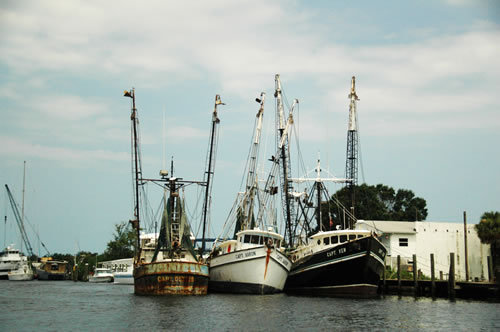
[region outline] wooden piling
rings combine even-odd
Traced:
[[[491,282],[493,282],[494,278],[493,267],[492,256],[487,256],[488,274],[488,280]]]
[[[398,290],[398,294],[401,295],[401,257],[399,254],[397,257],[397,272]]]
[[[436,285],[435,280],[435,271],[434,258],[434,254],[432,253],[430,254],[431,268],[431,294],[432,298],[435,298]]]
[[[382,289],[382,293],[385,294],[387,290],[386,277],[387,266],[386,265],[386,257],[384,257],[384,263],[383,280]]]
[[[466,281],[469,281],[469,273],[468,254],[468,250],[467,231],[467,220],[466,211],[463,212],[464,222],[464,239],[465,259]]]
[[[417,259],[416,254],[413,254],[412,257],[413,263],[412,261],[413,267],[413,273],[414,289],[414,293],[416,297],[418,294],[418,281],[417,274],[418,276],[417,263]]]
[[[450,253],[450,264],[448,282],[448,294],[451,300],[455,298],[455,255],[454,253]]]

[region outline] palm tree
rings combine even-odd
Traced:
[[[493,270],[496,277],[497,282],[500,282],[500,212],[494,212],[492,211],[483,213],[480,223],[474,226],[482,243],[491,244],[491,253],[493,264]]]

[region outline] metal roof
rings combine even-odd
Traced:
[[[378,234],[379,232],[386,233],[411,234],[416,234],[416,227],[415,222],[401,221],[390,221],[358,220],[357,223],[359,226],[364,225],[366,229],[375,230]]]

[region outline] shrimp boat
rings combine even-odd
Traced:
[[[211,143],[210,147],[208,169],[205,174],[208,176],[207,181],[188,181],[175,177],[164,170],[160,171],[160,179],[144,179],[140,168],[139,151],[137,132],[138,121],[135,103],[135,90],[125,91],[125,96],[132,98],[132,113],[131,117],[133,134],[133,162],[135,173],[135,220],[130,220],[137,233],[137,243],[133,269],[134,285],[134,292],[138,295],[203,295],[207,294],[209,276],[209,269],[201,254],[196,252],[191,237],[191,228],[186,213],[185,200],[182,196],[181,189],[190,184],[198,184],[206,187],[204,207],[204,222],[203,229],[205,232],[205,225],[210,185],[210,176],[213,172],[212,168],[212,161],[214,154],[214,140],[216,128],[219,121],[217,114],[217,106],[222,104],[220,97],[216,96],[215,107],[212,118]],[[163,200],[163,211],[159,235],[152,237],[140,235],[140,206],[139,187],[149,181],[161,185],[164,191]]]
[[[286,256],[282,247],[283,237],[275,231],[272,226],[262,230],[257,227],[252,227],[254,216],[254,200],[257,190],[256,164],[264,109],[265,93],[261,93],[260,99],[256,99],[260,104],[260,108],[257,114],[255,125],[255,129],[249,161],[247,166],[248,172],[245,191],[240,199],[239,196],[231,212],[226,224],[234,225],[234,238],[227,238],[221,241],[217,240],[209,256],[210,271],[209,292],[260,294],[276,293],[282,291],[292,263]]]
[[[303,191],[284,189],[290,196],[295,198],[295,204],[301,209],[301,220],[297,219],[294,224],[303,226],[295,240],[290,242],[294,243],[294,248],[288,253],[293,263],[285,288],[286,292],[310,295],[318,295],[346,297],[371,297],[376,296],[380,278],[384,270],[384,259],[387,251],[375,234],[367,231],[353,229],[357,218],[348,210],[333,196],[328,193],[327,183],[346,183],[351,186],[354,178],[347,172],[348,178],[342,179],[331,176],[327,177],[320,176],[322,171],[319,158],[315,170],[317,177],[289,178],[289,183],[295,183],[297,187],[302,183],[314,183]],[[354,127],[356,102],[355,81],[352,77],[351,92],[350,122],[349,131]],[[335,226],[333,219],[343,220],[342,224]],[[350,145],[348,143],[348,162],[354,158],[349,153]]]

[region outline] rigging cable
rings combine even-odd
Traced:
[[[362,156],[361,141],[359,129],[359,124],[357,108],[356,106],[355,120],[356,122],[356,132],[358,136],[358,150],[360,169],[361,169],[362,183],[365,183],[365,179],[363,163]]]

